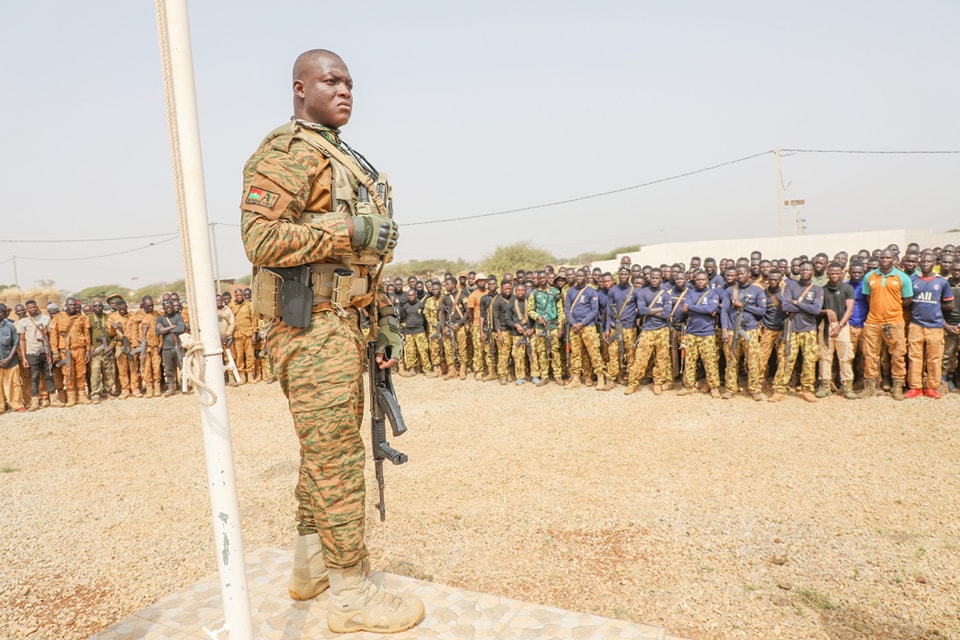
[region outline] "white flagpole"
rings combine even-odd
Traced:
[[[184,360],[183,376],[189,376],[201,402],[200,413],[224,615],[225,627],[214,632],[204,629],[214,638],[222,631],[227,631],[231,640],[252,640],[253,634],[246,576],[223,372],[222,354],[214,294],[214,278],[210,250],[210,244],[188,16],[186,0],[155,0],[171,141],[187,293],[191,315],[191,342]]]

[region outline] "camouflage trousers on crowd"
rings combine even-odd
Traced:
[[[300,535],[318,533],[327,567],[343,568],[358,564],[367,554],[364,542],[365,493],[364,474],[365,449],[360,433],[363,411],[363,393],[362,374],[365,347],[356,311],[351,309],[344,318],[331,311],[314,312],[310,327],[298,328],[281,323],[272,329],[267,342],[276,375],[289,404],[301,451],[298,481],[295,492],[298,503],[297,528]]]
[[[761,392],[763,379],[760,374],[760,343],[758,329],[745,330],[746,337],[741,335],[737,345],[736,354],[732,350],[732,340],[724,345],[724,353],[726,362],[725,379],[726,390],[736,394],[739,390],[739,367],[740,359],[744,358],[748,374],[747,391],[752,394]]]
[[[424,332],[404,336],[404,361],[406,369],[410,371],[414,371],[418,365],[426,372],[430,371],[432,367],[430,357],[428,344],[426,334]]]
[[[670,327],[663,327],[659,329],[641,331],[639,344],[636,351],[629,369],[628,386],[636,387],[644,376],[652,357],[654,362],[653,374],[654,384],[663,385],[671,381],[672,375],[670,348]]]
[[[114,392],[116,385],[116,364],[112,353],[108,353],[92,354],[89,365],[90,369],[90,390],[91,396],[103,397]]]
[[[800,380],[802,391],[815,392],[816,372],[819,355],[816,330],[802,332],[791,331],[789,347],[789,358],[785,354],[785,343],[781,341],[778,351],[778,367],[773,386],[774,393],[786,393],[793,373],[798,355],[802,353],[803,361]]]
[[[944,330],[939,328],[933,329],[911,324],[908,342],[909,365],[908,380],[910,389],[920,389],[925,388],[938,389],[941,384],[943,355],[944,349]],[[925,373],[926,385],[923,384]]]
[[[620,380],[627,380],[635,356],[633,345],[637,337],[637,331],[636,327],[622,328],[623,355],[621,357],[621,341],[617,336],[617,331],[613,330],[610,335],[610,340],[608,346],[608,357],[606,369],[609,375]]]
[[[120,390],[123,395],[133,394],[138,395],[140,391],[139,358],[139,354],[130,354],[130,356],[121,352],[117,355],[116,359]]]
[[[708,385],[712,389],[719,389],[720,385],[719,364],[716,336],[696,336],[688,334],[683,339],[685,347],[683,382],[685,387],[690,388],[694,387],[696,383],[697,365],[698,359],[702,360]]]
[[[485,343],[479,325],[474,324],[470,326],[472,349],[472,369],[475,374],[483,374],[485,369],[487,345]]]
[[[780,353],[778,349],[781,342],[782,330],[778,330],[770,329],[761,325],[758,329],[759,341],[759,359],[760,377],[762,383],[768,376],[771,357],[773,353]]]
[[[538,333],[533,336],[533,345],[540,374],[543,378],[547,378],[552,374],[556,381],[561,381],[563,376],[562,367],[562,360],[560,348],[560,336],[557,328],[549,329],[550,343],[550,349],[548,355],[547,342],[544,327],[538,324]]]
[[[885,325],[865,322],[861,336],[862,348],[864,359],[864,378],[877,380],[881,372],[882,348],[885,344],[889,351],[890,361],[890,373],[892,380],[904,382],[906,375],[905,357],[906,353],[906,343],[904,323],[893,323]]]
[[[484,334],[487,339],[484,345],[484,355],[487,375],[497,376],[499,356],[499,345],[497,342],[495,333]]]
[[[85,348],[70,349],[72,360],[72,365],[64,364],[61,368],[63,375],[64,390],[69,393],[86,393],[87,389],[86,377],[87,369],[87,364],[85,360]]]
[[[497,374],[500,381],[505,382],[509,380],[509,364],[513,349],[514,340],[514,336],[507,331],[504,331],[499,333],[502,335],[502,341],[496,338],[497,340],[498,359],[497,366]]]
[[[444,358],[448,369],[461,364],[468,364],[467,345],[467,328],[462,326],[453,331],[452,335],[445,335],[443,339]],[[449,328],[446,332],[449,334]]]
[[[533,337],[528,337],[514,336],[512,352],[514,364],[516,379],[521,380],[525,379],[528,365],[531,377],[540,378],[540,367],[534,351]]]
[[[580,332],[570,330],[570,344],[571,350],[570,375],[577,378],[584,370],[584,351],[589,360],[594,375],[601,376],[605,375],[605,369],[600,350],[600,339],[595,325],[584,326]],[[587,368],[586,373],[590,374],[591,370]]]
[[[443,339],[443,353],[441,358],[441,338],[435,333],[428,337],[429,350],[430,360],[435,368],[444,363],[448,368],[453,365],[453,354],[452,347],[448,349],[449,339]]]

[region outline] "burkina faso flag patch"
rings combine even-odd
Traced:
[[[255,205],[259,205],[268,209],[273,207],[277,202],[279,198],[279,194],[257,187],[251,186],[245,199],[246,204]]]

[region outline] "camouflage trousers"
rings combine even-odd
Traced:
[[[456,362],[463,364],[468,364],[467,345],[467,330],[465,326],[462,326],[453,331],[452,336],[448,335],[444,335],[444,355],[448,368],[455,366]]]
[[[526,341],[522,341],[521,336],[514,336],[513,349],[513,356],[516,379],[519,380],[525,379],[528,365],[531,377],[540,377],[540,366],[534,350],[534,336],[528,337]]]
[[[768,376],[771,355],[776,352],[779,358],[779,352],[778,347],[783,332],[779,330],[770,329],[761,325],[758,330],[759,332],[759,355],[760,377],[762,383]]]
[[[958,355],[960,355],[960,335],[945,333],[944,352],[942,363],[942,375],[950,376],[956,372],[958,365]]]
[[[760,373],[760,343],[757,329],[745,331],[747,338],[741,335],[737,345],[736,354],[732,350],[732,340],[728,343],[724,343],[724,352],[726,361],[725,380],[726,389],[732,393],[737,393],[739,389],[739,365],[741,357],[745,359],[746,366],[748,374],[747,391],[752,394],[761,392],[763,378],[762,380]]]
[[[139,360],[139,354],[131,354],[132,358],[121,352],[116,359],[120,390],[132,393],[140,389]]]
[[[483,336],[479,326],[475,324],[470,326],[472,349],[472,358],[473,372],[483,374],[485,367],[487,346],[483,340]]]
[[[428,337],[429,353],[431,363],[435,366],[439,366],[443,363],[449,367],[453,365],[453,353],[451,344],[449,339],[443,339],[443,357],[441,357],[441,337]]]
[[[109,354],[92,354],[89,365],[90,369],[90,391],[91,395],[101,397],[107,394],[112,394],[116,386],[116,364],[112,352]]]
[[[267,344],[281,388],[287,398],[300,445],[300,467],[295,493],[298,503],[297,518],[299,535],[318,533],[327,567],[349,567],[361,561],[367,554],[364,539],[365,495],[364,472],[365,450],[360,433],[364,401],[362,381],[364,346],[356,311],[351,309],[345,318],[331,311],[314,312],[309,328],[296,328],[280,322],[268,335]]]
[[[486,369],[486,373],[489,375],[497,375],[499,356],[499,345],[496,340],[496,333],[490,332],[488,342],[484,344],[484,354]]]
[[[542,377],[546,378],[552,374],[559,381],[562,377],[562,361],[560,349],[560,342],[558,328],[549,329],[550,341],[550,352],[548,358],[547,341],[545,335],[538,333],[531,337],[539,371]],[[543,326],[538,325],[538,331],[544,331]]]
[[[497,366],[497,372],[498,378],[502,381],[509,381],[509,365],[514,343],[514,336],[506,330],[500,333],[503,341],[497,340],[498,359]]]
[[[819,349],[815,330],[804,332],[790,332],[790,342],[789,357],[784,356],[785,345],[782,341],[778,349],[778,367],[773,386],[774,393],[786,393],[798,356],[802,351],[803,363],[801,373],[801,386],[803,391],[814,392],[815,388],[817,363],[819,359]]]
[[[429,372],[432,368],[426,334],[422,332],[415,334],[411,334],[404,336],[404,360],[406,369],[413,371],[419,365],[424,372]]]
[[[655,384],[663,385],[671,381],[672,375],[672,367],[670,351],[670,330],[668,326],[659,329],[645,330],[641,331],[639,344],[629,369],[628,386],[637,386],[644,376],[652,357],[654,361],[653,377]]]
[[[698,359],[702,360],[708,385],[712,389],[720,388],[719,363],[719,355],[717,349],[716,335],[702,336],[696,336],[687,334],[683,339],[685,350],[683,380],[684,386],[691,388],[695,386],[696,382],[697,367]]]
[[[570,375],[574,377],[579,376],[584,369],[584,352],[589,360],[593,374],[600,376],[605,375],[605,368],[600,352],[600,340],[596,326],[584,326],[579,333],[571,328],[570,335],[571,350]],[[587,373],[592,372],[588,368]]]
[[[625,363],[625,369],[621,371],[621,356],[620,341],[616,336],[616,330],[611,331],[608,347],[608,351],[607,370],[611,376],[618,377],[629,377],[629,373],[633,362],[635,358],[635,352],[633,345],[637,337],[637,329],[633,327],[622,329],[622,339],[624,350],[623,359]]]

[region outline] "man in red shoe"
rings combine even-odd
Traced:
[[[944,347],[944,315],[952,309],[954,297],[951,287],[947,280],[933,272],[935,258],[933,252],[924,252],[920,258],[919,265],[919,274],[915,274],[912,279],[914,295],[912,304],[910,308],[911,324],[908,336],[908,377],[909,389],[905,395],[906,399],[925,395],[932,398],[941,398],[936,388],[940,385]],[[926,390],[922,383],[926,372]]]

